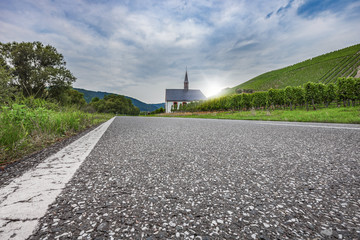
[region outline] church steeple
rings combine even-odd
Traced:
[[[189,88],[188,76],[187,72],[187,68],[186,67],[186,71],[184,83],[184,90],[188,90]]]

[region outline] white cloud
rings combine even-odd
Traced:
[[[206,92],[210,85],[222,87],[231,87],[269,70],[298,62],[317,55],[358,43],[360,34],[356,27],[360,17],[351,13],[359,7],[358,3],[351,4],[340,13],[325,11],[312,18],[304,18],[297,15],[297,7],[304,3],[296,0],[289,7],[276,14],[277,10],[288,6],[288,1],[284,0],[266,2],[245,0],[220,2],[203,0],[199,1],[130,1],[126,4],[121,4],[115,1],[104,4],[85,1],[66,1],[54,2],[49,0],[29,1],[13,1],[8,5],[0,8],[0,42],[19,41],[33,41],[38,40],[54,46],[64,55],[70,69],[78,79],[74,86],[93,90],[108,91],[128,95],[147,102],[163,102],[165,88],[173,88],[182,87],[185,67],[188,66],[191,87],[199,88]],[[265,17],[272,12],[269,18]]]

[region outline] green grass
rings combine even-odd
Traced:
[[[323,109],[307,111],[303,109],[290,111],[291,110],[272,110],[274,111],[259,110],[232,112],[223,112],[201,113],[168,114],[156,115],[162,117],[172,117],[195,118],[222,119],[247,120],[281,121],[298,122],[312,122],[335,123],[345,123],[360,124],[360,108],[358,105],[357,107],[323,108]]]
[[[25,105],[18,104],[14,104],[10,107],[2,107],[0,114],[0,165],[14,161],[27,155],[50,145],[57,141],[75,134],[85,129],[103,122],[114,116],[111,114],[92,114],[77,110],[76,108],[62,108],[58,110],[53,110],[37,106],[32,108]]]
[[[253,89],[257,91],[264,91],[273,88],[284,88],[287,86],[299,86],[309,81],[314,82],[334,82],[339,77],[347,77],[351,72],[346,70],[356,68],[359,64],[360,55],[356,53],[360,52],[360,44],[358,44],[353,46],[319,56],[287,67],[262,74],[246,82],[232,88],[225,90],[222,94],[230,94],[234,93],[236,89]]]

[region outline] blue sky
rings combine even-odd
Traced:
[[[164,102],[165,88],[182,88],[186,66],[189,74],[190,88],[200,89],[208,96],[223,88],[237,85],[265,72],[290,65],[318,55],[360,43],[360,0],[274,0],[270,1],[262,0],[214,1],[202,0],[165,1],[149,0],[61,0],[0,0],[0,42],[40,41],[55,47],[64,55],[68,67],[78,79],[73,86],[91,90],[106,91],[131,96],[149,103]]]

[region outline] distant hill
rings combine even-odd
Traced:
[[[134,106],[138,107],[140,110],[141,111],[148,111],[150,112],[155,110],[161,107],[165,107],[165,103],[153,104],[148,104],[131,97],[125,96],[127,98],[131,100]],[[102,99],[107,95],[114,94],[112,93],[96,91],[92,91],[84,89],[78,88],[73,88],[76,90],[84,94],[84,97],[87,103],[89,103],[90,102],[92,98],[97,97],[100,99]]]
[[[360,63],[360,44],[358,44],[353,46],[318,56],[296,64],[280,69],[264,73],[246,82],[231,88],[225,89],[220,93],[223,95],[234,93],[238,89],[252,89],[256,91],[265,90],[272,88],[284,88],[287,86],[299,86],[309,81],[313,82],[330,83],[335,82],[340,77],[354,77],[359,69]]]

